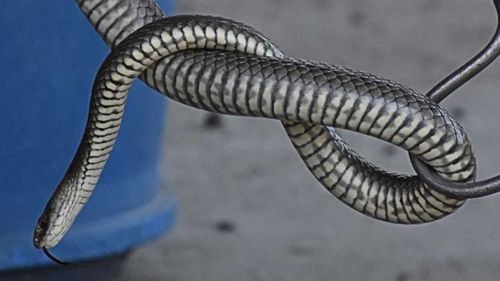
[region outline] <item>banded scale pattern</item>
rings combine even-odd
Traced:
[[[130,34],[146,24],[165,17],[165,15],[156,2],[149,0],[76,0],[76,3],[95,29],[97,33],[101,35],[106,44],[111,47],[115,46]]]
[[[417,176],[409,177],[400,175],[390,174],[371,165],[354,152],[350,147],[339,138],[337,134],[331,133],[323,127],[316,126],[313,131],[308,131],[308,128],[299,123],[295,125],[287,127],[287,132],[293,141],[303,136],[303,142],[292,141],[308,168],[329,192],[354,209],[371,217],[396,223],[409,224],[428,222],[436,220],[451,213],[457,208],[462,205],[463,201],[445,197],[429,188],[419,180]]]
[[[367,75],[340,67],[295,60],[281,60],[231,53],[208,51],[189,51],[164,58],[155,70],[156,80],[163,81],[155,88],[173,99],[193,107],[225,114],[268,117],[283,120],[287,131],[295,147],[312,173],[331,193],[356,210],[375,218],[396,223],[418,223],[427,222],[443,217],[462,205],[464,201],[448,198],[428,188],[416,178],[390,174],[373,166],[359,156],[334,132],[323,126],[309,124],[319,123],[353,130],[384,139],[420,155],[437,165],[448,178],[469,179],[473,174],[475,162],[465,136],[457,123],[449,118],[448,114],[422,96],[400,85],[371,75]],[[372,90],[357,90],[349,100],[348,90],[341,88],[353,79],[360,84],[371,85]],[[436,143],[430,138],[421,137],[432,131],[438,122],[449,132]],[[370,106],[365,106],[359,102],[362,98],[373,104],[397,108],[389,117],[386,110],[369,112]],[[445,140],[450,140],[455,133],[456,139],[466,142],[453,141],[444,145]],[[441,166],[437,164],[446,162],[454,164]],[[368,127],[363,125],[363,121],[370,122]],[[456,160],[460,168],[454,169]],[[327,97],[321,98],[320,93],[325,93]],[[345,113],[342,106],[356,104],[345,108]],[[408,121],[398,123],[397,119]],[[448,150],[442,147],[436,150],[441,145],[446,146]],[[309,97],[311,102],[305,101]]]
[[[287,121],[338,127],[360,132],[392,143],[417,155],[450,180],[468,180],[475,161],[463,130],[446,112],[423,96],[398,84],[370,75],[340,67],[320,65],[309,62],[286,59],[278,60],[270,58],[231,53],[230,54],[207,52],[211,55],[202,56],[198,55],[185,61],[179,67],[171,61],[156,69],[154,76],[146,78],[164,82],[154,86],[158,91],[166,93],[170,98],[194,107],[226,114],[266,117]],[[185,75],[187,80],[181,79]]]
[[[126,38],[107,59],[95,81],[89,117],[84,138],[66,175],[51,199],[35,230],[35,243],[37,247],[49,248],[56,245],[71,225],[93,189],[108,157],[118,133],[128,89],[134,78],[141,74],[146,83],[174,99],[189,105],[215,112],[279,118],[283,121],[292,142],[310,170],[334,195],[361,212],[383,220],[402,223],[419,223],[434,220],[451,212],[463,203],[431,191],[414,179],[386,173],[367,164],[344,144],[339,137],[321,125],[334,126],[356,130],[392,142],[418,155],[445,177],[452,180],[468,180],[474,175],[475,163],[466,137],[459,125],[444,111],[413,91],[393,82],[370,75],[340,67],[289,59],[281,60],[257,57],[264,56],[283,58],[281,51],[256,31],[242,24],[221,18],[201,16],[174,17],[157,21],[128,36],[140,24],[164,16],[153,1],[143,0],[116,1],[112,0],[80,0],[78,4],[108,44],[112,46]],[[258,56],[240,56],[227,52],[199,51],[189,53],[177,52],[189,49],[215,49],[253,54]],[[116,20],[117,15],[123,16],[129,20]],[[123,6],[128,8],[128,12],[118,12]],[[173,61],[178,61],[182,67],[174,67]],[[183,83],[182,77],[194,78]],[[130,12],[143,8],[147,12]],[[205,62],[204,67],[194,62]]]

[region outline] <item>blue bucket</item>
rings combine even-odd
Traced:
[[[91,88],[97,69],[109,51],[73,1],[63,0],[54,0],[47,3],[36,0],[0,1],[1,51],[0,90],[0,270],[42,265],[51,263],[42,253],[33,247],[32,240],[34,226],[50,195],[64,174],[78,146],[86,121]],[[160,163],[166,104],[166,99],[148,88],[138,81],[131,90],[122,128],[116,146],[93,196],[74,226],[53,253],[65,260],[84,260],[120,253],[163,234],[172,226],[175,210],[175,201],[165,190],[160,177]],[[159,0],[160,4],[166,12],[173,12],[174,0]]]

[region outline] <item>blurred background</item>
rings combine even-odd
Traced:
[[[278,121],[272,120],[222,116],[219,121],[206,113],[170,101],[166,124],[167,132],[163,145],[163,179],[178,200],[177,222],[173,230],[161,239],[136,249],[122,256],[69,268],[55,267],[29,272],[18,271],[0,274],[0,280],[47,280],[59,280],[60,274],[92,276],[94,280],[315,280],[497,280],[500,273],[500,229],[498,196],[469,201],[455,213],[434,223],[415,226],[402,226],[377,221],[356,213],[331,195],[314,179],[293,149]],[[496,17],[493,5],[490,0],[421,0],[409,1],[387,0],[252,0],[178,0],[176,14],[210,14],[226,16],[246,23],[263,32],[291,56],[343,65],[382,76],[424,92],[471,57],[487,43],[496,28]],[[499,171],[499,107],[500,66],[496,63],[461,89],[442,104],[465,126],[475,148],[480,178],[491,176]],[[357,134],[345,133],[348,141],[368,159],[391,171],[412,173],[405,152],[390,145]],[[112,269],[112,274],[103,274]]]

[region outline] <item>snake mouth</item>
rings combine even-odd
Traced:
[[[38,249],[41,249],[43,247],[41,241],[41,240],[36,237],[35,237],[33,241],[34,247]]]

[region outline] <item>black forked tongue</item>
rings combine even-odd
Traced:
[[[55,263],[66,266],[71,264],[67,262],[65,262],[56,257],[52,254],[51,254],[47,248],[43,247],[42,249],[45,255],[51,260]]]

